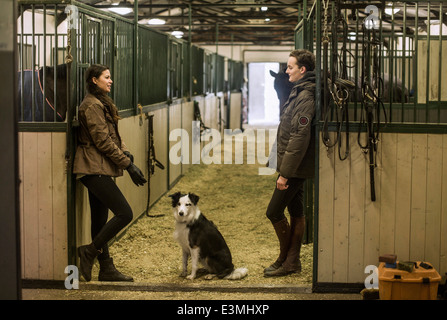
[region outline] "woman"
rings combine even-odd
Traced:
[[[118,132],[118,111],[113,101],[108,95],[111,89],[112,82],[109,67],[101,65],[93,65],[86,70],[86,85],[87,93],[79,108],[79,116],[80,128],[78,136],[78,146],[76,152],[73,171],[88,190],[91,213],[91,231],[92,243],[78,248],[78,253],[80,260],[80,271],[86,281],[90,281],[92,268],[96,256],[100,265],[98,280],[103,281],[133,281],[132,277],[121,274],[115,267],[109,254],[108,243],[119,231],[132,221],[133,216],[132,209],[112,178],[123,175],[123,169],[127,170],[136,186],[143,185],[147,182],[142,173],[133,163],[133,157],[127,149]],[[107,222],[109,209],[113,212],[114,216]]]
[[[293,273],[299,273],[301,269],[300,255],[301,243],[305,228],[305,220],[303,204],[304,185],[305,179],[313,177],[315,168],[315,138],[311,124],[315,114],[315,60],[315,56],[307,50],[299,49],[291,52],[288,59],[286,72],[289,76],[289,81],[294,85],[287,101],[284,105],[277,134],[277,170],[279,174],[273,194],[267,209],[266,215],[272,224],[280,244],[280,252],[276,261],[263,271],[265,276],[274,277],[284,276]],[[286,206],[290,215],[290,225],[284,213]]]

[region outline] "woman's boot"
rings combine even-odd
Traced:
[[[130,282],[133,281],[133,278],[129,276],[124,275],[117,270],[113,263],[113,259],[112,258],[108,258],[103,260],[99,260],[100,268],[98,278],[99,281],[126,281]]]
[[[78,249],[78,253],[80,260],[80,270],[82,275],[88,283],[91,279],[91,273],[94,262],[94,259],[102,252],[98,250],[97,250],[95,246],[92,243],[88,245],[80,246]]]
[[[273,224],[274,229],[278,238],[280,246],[280,252],[279,256],[275,262],[270,266],[264,269],[264,273],[272,272],[280,267],[287,257],[287,253],[289,248],[290,236],[290,227],[287,218],[280,221]]]
[[[301,272],[301,267],[300,254],[301,244],[304,232],[305,222],[305,217],[296,218],[292,217],[291,220],[291,230],[290,245],[288,251],[287,256],[285,260],[280,267],[275,270],[269,272],[265,272],[265,276],[275,277],[284,276],[293,273],[297,273]]]

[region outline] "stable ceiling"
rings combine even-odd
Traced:
[[[148,24],[150,20],[155,18],[162,19],[166,24],[150,26],[164,32],[182,31],[184,39],[188,39],[190,27],[192,42],[198,44],[248,44],[277,46],[282,45],[294,45],[294,30],[297,25],[304,0],[138,0],[138,21],[142,24]],[[325,0],[321,2],[323,12],[325,2],[332,5],[338,2],[348,20],[349,28],[351,32],[355,30],[355,15],[357,11],[362,22],[369,13],[365,10],[368,5],[375,5],[381,10],[386,8],[395,12],[392,17],[390,13],[383,12],[382,17],[382,24],[383,30],[403,31],[405,20],[408,34],[414,34],[414,21],[416,14],[418,18],[418,27],[420,32],[426,31],[428,10],[430,13],[430,23],[441,20],[446,26],[447,18],[447,5],[440,6],[439,2],[433,2],[429,8],[426,1],[404,2],[396,1],[392,2],[383,0],[357,1],[343,1]],[[84,3],[103,10],[118,9],[128,9],[128,13],[122,14],[125,18],[134,19],[134,0],[80,0]],[[308,11],[314,4],[314,0],[307,0]],[[328,9],[328,20],[331,21],[331,10]]]
[[[138,0],[138,19],[140,24],[148,24],[150,19],[158,18],[165,21],[165,25],[153,25],[151,26],[163,32],[183,31],[183,39],[188,39],[190,24],[189,18],[191,15],[191,35],[193,43],[208,44],[215,44],[217,39],[219,44],[231,43],[236,44],[277,45],[292,45],[294,40],[293,33],[298,21],[298,4],[303,1],[289,0]],[[124,8],[133,9],[134,5],[133,1],[110,0],[106,1],[90,0],[82,0],[80,1],[97,8],[108,9]],[[130,12],[122,16],[134,20],[134,11],[129,9]]]

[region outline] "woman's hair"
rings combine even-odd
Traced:
[[[304,66],[305,68],[306,66],[306,71],[313,71],[315,67],[315,58],[314,54],[307,50],[303,49],[299,49],[292,51],[289,56],[291,57],[295,57],[297,61],[297,65],[300,67]]]
[[[107,66],[99,64],[92,64],[87,70],[85,75],[86,83],[86,89],[88,93],[92,94],[101,101],[101,102],[109,111],[112,117],[116,124],[120,118],[118,114],[118,110],[112,99],[107,93],[103,91],[93,82],[93,78],[99,78],[104,71],[111,70]]]

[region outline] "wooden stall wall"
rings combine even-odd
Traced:
[[[65,278],[64,270],[67,265],[67,188],[66,179],[67,175],[65,158],[66,134],[59,132],[19,132],[19,164],[20,192],[21,249],[22,261],[22,279],[53,279],[60,280]]]
[[[191,166],[192,143],[192,123],[194,120],[194,103],[191,101],[187,102],[185,101],[182,105],[182,129],[184,129],[187,133],[188,138],[189,136],[189,147],[188,154],[190,158],[188,162],[189,163],[182,163],[182,174],[184,174],[188,171]]]
[[[168,134],[176,129],[182,129],[182,103],[178,103],[169,106],[169,127]],[[168,160],[169,172],[169,184],[170,188],[181,176],[182,172],[182,163],[175,164]],[[178,142],[175,141],[169,141],[169,150],[174,145]]]
[[[319,180],[319,210],[317,283],[363,283],[366,276],[364,270],[367,265],[378,265],[379,254],[395,253],[400,261],[419,260],[431,262],[442,276],[447,272],[447,135],[439,134],[381,133],[377,156],[377,167],[375,171],[376,201],[372,203],[370,196],[369,161],[357,144],[357,133],[350,133],[351,154],[346,161],[339,161],[337,148],[331,148],[328,152],[323,144],[320,145]]]
[[[153,134],[155,153],[156,158],[164,165],[165,169],[163,171],[156,166],[154,173],[151,177],[150,182],[150,205],[153,205],[168,189],[168,166],[169,162],[168,157],[168,147],[167,149],[168,141],[168,108],[166,107],[148,113],[154,116],[153,121]]]
[[[241,127],[242,97],[242,93],[238,92],[233,93],[233,91],[230,95],[230,103],[229,120],[230,122],[228,128],[233,130],[236,129],[242,129]]]

